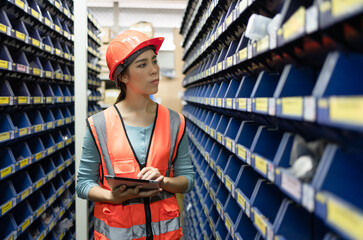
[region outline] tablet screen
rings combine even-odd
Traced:
[[[142,189],[140,189],[144,191],[151,190],[155,190],[159,189],[159,182],[154,180],[146,180],[131,178],[127,178],[114,176],[106,175],[106,179],[111,189],[113,190],[122,185],[126,185],[126,188],[133,188],[139,185],[142,185]]]

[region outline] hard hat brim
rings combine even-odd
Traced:
[[[152,45],[155,47],[155,54],[158,54],[158,52],[164,40],[164,37],[156,37],[158,38],[153,38],[140,43],[140,44],[135,47],[127,56],[116,64],[114,65],[109,74],[109,78],[110,80],[114,80],[113,75],[115,70],[118,65],[123,63],[123,61],[133,54],[135,52],[145,47]]]

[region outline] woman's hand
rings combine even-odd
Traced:
[[[111,191],[110,202],[115,203],[121,203],[130,199],[136,198],[151,197],[155,196],[161,192],[163,190],[160,188],[156,190],[140,191],[143,187],[141,185],[137,186],[134,188],[130,188],[126,189],[126,185],[122,185],[114,190],[115,191]]]
[[[161,187],[163,186],[164,182],[164,176],[160,174],[159,170],[157,168],[149,167],[145,167],[138,173],[137,177],[140,179],[149,180],[154,180],[159,182]]]

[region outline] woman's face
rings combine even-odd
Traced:
[[[157,93],[158,89],[159,79],[159,67],[157,61],[157,55],[151,49],[144,52],[137,57],[129,66],[129,72],[128,76],[125,76],[127,79],[126,83],[127,87],[127,91],[131,90],[139,94],[145,95],[149,95]]]

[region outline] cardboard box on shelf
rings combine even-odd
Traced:
[[[141,21],[135,24],[131,25],[129,29],[134,30],[136,30],[145,33],[149,38],[153,38],[154,36],[154,32],[153,25],[149,22],[143,21]]]
[[[104,99],[103,103],[106,104],[114,104],[120,92],[120,90],[118,89],[106,89],[105,92]]]
[[[101,32],[100,36],[103,43],[109,43],[116,35],[116,33],[115,32],[110,29],[112,28],[107,27],[103,27],[102,29],[101,27]]]

